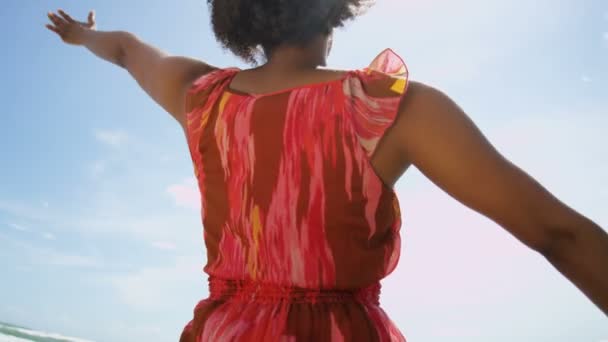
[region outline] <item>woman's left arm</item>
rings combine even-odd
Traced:
[[[608,234],[599,226],[560,201],[534,179],[500,154],[485,137],[472,120],[446,95],[435,89],[413,81],[401,105],[399,115],[394,125],[400,153],[434,183],[463,204],[495,221],[519,240],[545,257],[554,267],[571,281],[608,316]]]
[[[48,16],[52,23],[45,25],[48,29],[58,34],[65,43],[85,47],[98,57],[123,68],[132,76],[143,90],[158,104],[176,119],[185,131],[186,123],[186,97],[188,89],[196,79],[216,69],[216,68],[204,62],[191,58],[180,56],[171,56],[152,45],[145,42],[130,32],[122,31],[96,31],[95,13],[91,11],[86,22],[78,21],[62,10],[58,10],[58,14],[49,11]]]

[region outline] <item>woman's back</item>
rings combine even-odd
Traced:
[[[396,194],[374,171],[370,159],[380,139],[393,122],[407,84],[406,66],[391,50],[385,50],[367,69],[344,72],[337,78],[254,94],[234,89],[233,81],[240,72],[237,68],[219,69],[198,79],[188,93],[187,136],[203,202],[203,219],[207,252],[207,264],[204,269],[209,275],[211,294],[196,307],[194,319],[185,330],[182,341],[194,341],[193,335],[208,340],[229,340],[235,336],[247,340],[277,340],[308,336],[305,340],[334,341],[339,336],[349,341],[404,341],[403,336],[378,305],[380,281],[396,267],[400,251],[400,213]]]
[[[320,69],[307,70],[302,72],[297,73],[293,72],[289,74],[275,72],[271,74],[269,72],[256,69],[241,70],[233,76],[231,81],[227,88],[234,92],[256,96],[265,96],[289,90],[295,88],[312,86],[322,83],[327,83],[342,80],[349,71]]]

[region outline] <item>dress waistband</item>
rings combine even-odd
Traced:
[[[234,280],[222,279],[210,276],[208,279],[209,285],[210,299],[215,300],[228,300],[263,302],[265,303],[285,301],[295,303],[337,302],[352,301],[352,300],[379,305],[379,301],[381,285],[377,282],[369,286],[356,289],[312,289],[290,286],[282,286],[274,284],[261,283],[248,280]]]

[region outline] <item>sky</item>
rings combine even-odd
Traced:
[[[67,46],[44,27],[47,11],[61,8],[84,20],[89,9],[96,9],[99,30],[127,30],[172,54],[192,56],[219,67],[247,66],[217,45],[211,32],[205,0],[76,1],[4,0],[0,9],[0,38],[4,45],[0,57],[2,80],[0,126],[0,321],[100,341],[176,341],[197,302],[208,295],[199,200],[185,138],[178,124],[143,92],[124,70],[97,58],[82,47]],[[561,200],[604,228],[608,228],[608,52],[608,2],[599,0],[496,0],[380,0],[369,12],[336,32],[329,67],[343,69],[364,68],[383,48],[391,47],[408,63],[411,79],[436,86],[455,100],[503,155],[530,174]],[[381,305],[410,342],[469,341],[608,341],[608,318],[540,255],[524,246],[496,223],[458,203],[412,167],[396,184],[402,215],[402,252],[398,268],[382,282]]]

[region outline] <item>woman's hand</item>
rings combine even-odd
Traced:
[[[62,9],[58,10],[59,15],[52,12],[48,12],[48,16],[52,23],[45,25],[48,29],[58,34],[62,40],[66,43],[74,45],[83,45],[84,39],[84,35],[87,30],[95,30],[96,26],[94,11],[90,11],[88,15],[88,22],[80,22],[73,19],[66,13]]]

